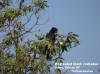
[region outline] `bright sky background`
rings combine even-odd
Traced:
[[[47,24],[45,25],[40,26],[41,30],[45,32],[48,32],[51,28],[52,27],[54,26],[58,28],[59,32],[59,33],[66,34],[69,32],[73,32],[79,34],[80,45],[78,47],[74,48],[73,48],[66,54],[65,52],[64,56],[65,58],[65,62],[66,62],[71,59],[71,61],[75,61],[73,62],[80,61],[80,63],[83,59],[84,62],[99,62],[100,65],[100,0],[48,0],[48,3],[50,7],[46,10],[45,14],[43,14],[43,16],[46,15],[49,17],[49,20]],[[43,18],[42,16],[42,19],[47,19],[47,17]],[[93,73],[83,73],[86,74],[91,74]],[[98,74],[96,71],[95,73],[92,74]],[[76,74],[78,73],[73,73]]]

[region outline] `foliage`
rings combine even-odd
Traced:
[[[4,74],[25,74],[31,72],[29,73],[38,74],[45,74],[51,73],[51,69],[54,65],[55,62],[63,62],[63,60],[62,55],[64,51],[68,51],[70,48],[75,47],[78,45],[79,45],[79,43],[78,38],[77,40],[78,35],[71,32],[70,32],[66,35],[62,35],[57,33],[57,36],[56,41],[53,45],[45,36],[39,29],[38,34],[35,34],[35,36],[37,39],[30,39],[26,40],[25,36],[28,34],[29,35],[33,35],[33,29],[35,26],[39,25],[40,12],[44,10],[48,7],[47,1],[45,0],[28,0],[30,1],[24,0],[2,0],[0,3],[0,72]],[[35,23],[32,23],[31,27],[27,29],[28,24],[29,25],[31,18],[33,18],[34,16],[34,19]],[[49,51],[50,51],[51,60],[47,60],[46,58],[48,50]],[[55,73],[57,74],[61,73],[61,70],[57,69],[56,68]],[[12,7],[15,5],[17,7]],[[16,3],[13,2],[15,1]],[[24,20],[26,21],[23,21]],[[49,62],[51,63],[48,63]]]

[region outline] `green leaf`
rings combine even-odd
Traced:
[[[61,74],[61,70],[60,69],[56,69],[55,72],[55,74]]]
[[[42,32],[40,30],[39,28],[38,33],[42,35]]]
[[[36,34],[35,33],[35,36],[39,41],[40,37],[40,36]]]
[[[73,34],[73,36],[78,37],[79,37],[78,34]]]
[[[32,3],[34,3],[34,0],[31,0]]]
[[[79,43],[79,42],[76,38],[74,41],[74,47],[76,47]]]

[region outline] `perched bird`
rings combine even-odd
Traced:
[[[54,45],[54,44],[56,40],[57,34],[55,34],[59,31],[58,30],[56,27],[52,27],[50,31],[48,31],[50,32],[46,34],[46,38],[49,40],[52,45]],[[46,44],[46,58],[47,60],[51,60],[52,55],[52,51],[51,53],[49,49],[47,49],[48,47]]]
[[[49,31],[50,32],[46,34],[46,38],[47,38],[54,43],[56,39],[57,34],[56,34],[58,31],[59,30],[55,27],[51,27],[53,28]]]

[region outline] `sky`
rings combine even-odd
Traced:
[[[49,8],[47,8],[47,10],[43,13],[41,19],[42,17],[42,21],[44,21],[49,18],[48,22],[44,25],[40,26],[41,30],[41,31],[46,32],[47,32],[54,26],[58,28],[59,33],[64,34],[66,35],[68,32],[72,32],[78,34],[79,36],[80,45],[75,48],[73,48],[68,52],[63,54],[64,59],[65,57],[65,61],[66,63],[69,59],[69,61],[77,62],[81,61],[79,62],[96,62],[100,64],[100,4],[100,0],[48,0]],[[86,74],[100,74],[97,72],[93,72],[95,73],[83,73]],[[100,65],[98,66],[100,69]],[[78,73],[73,73],[76,74]]]

